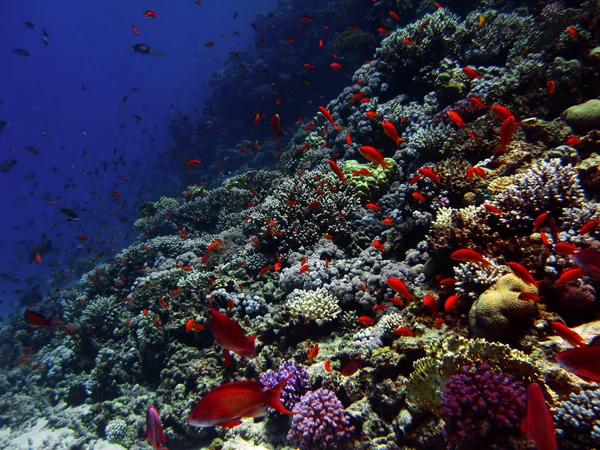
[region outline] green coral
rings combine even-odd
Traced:
[[[353,193],[358,196],[364,199],[374,200],[388,191],[393,181],[400,179],[401,174],[397,164],[393,159],[389,158],[384,159],[388,163],[385,168],[381,165],[374,168],[370,165],[363,165],[355,160],[347,160],[343,162],[341,168]],[[360,175],[352,176],[352,173],[359,170],[367,170],[372,175]]]
[[[180,205],[179,200],[175,199],[176,198],[161,197],[158,201],[154,202],[153,205],[159,213],[165,213],[171,211],[176,208]]]

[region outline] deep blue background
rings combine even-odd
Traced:
[[[0,280],[0,314],[5,315],[18,307],[19,289],[26,291],[38,283],[43,293],[52,287],[47,283],[54,271],[63,270],[69,275],[75,259],[94,257],[114,248],[116,252],[133,241],[139,232],[132,229],[140,199],[155,199],[160,195],[158,155],[168,150],[172,140],[167,136],[167,123],[178,110],[192,117],[194,108],[202,109],[206,85],[210,73],[221,68],[230,51],[243,51],[254,41],[254,32],[250,26],[259,11],[275,9],[276,0],[207,0],[197,7],[192,0],[163,1],[77,0],[14,0],[3,2],[0,13],[0,98],[5,104],[0,107],[0,119],[11,123],[0,135],[0,160],[15,159],[19,163],[8,173],[0,173],[0,190],[3,200],[0,227],[0,271],[14,278]],[[48,233],[53,251],[42,255],[41,265],[31,260],[31,247],[39,244],[43,233]],[[58,211],[59,207],[75,208],[81,219],[68,223]],[[152,48],[154,55],[133,54],[132,44],[145,43]],[[101,161],[116,161],[121,154],[127,162],[115,171],[111,163],[106,172]],[[24,57],[11,53],[14,48],[26,49],[31,55]],[[42,42],[42,29],[49,33],[50,48]],[[150,19],[143,16],[146,10],[156,11],[158,18]],[[38,27],[33,31],[24,28],[27,20]],[[39,156],[27,150],[26,146],[39,147]],[[57,204],[51,205],[42,197],[47,194]],[[140,37],[133,34],[132,25],[139,27]],[[111,201],[112,193],[117,190],[123,194]],[[217,43],[211,48],[203,47],[208,40]],[[64,188],[70,178],[76,187]],[[89,241],[79,241],[79,235],[89,236]],[[139,125],[133,115],[142,116]],[[124,95],[129,95],[128,102],[122,103]],[[233,35],[234,29],[242,34],[238,37]],[[58,286],[74,281],[72,277]],[[151,193],[146,185],[157,189]],[[29,181],[23,178],[35,174]],[[240,15],[233,19],[234,10]]]

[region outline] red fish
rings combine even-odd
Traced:
[[[511,269],[515,276],[519,278],[527,284],[533,285],[537,288],[541,282],[534,279],[528,270],[522,265],[518,263],[514,262],[507,262],[507,264]]]
[[[580,267],[576,267],[563,271],[560,276],[556,283],[558,285],[562,285],[569,284],[574,282],[578,279],[586,275],[586,272]]]
[[[423,303],[428,307],[429,307],[432,313],[432,318],[435,318],[437,315],[437,299],[432,295],[426,295],[423,299]]]
[[[341,374],[345,376],[351,376],[361,369],[362,365],[360,361],[356,360],[352,360],[342,369]]]
[[[404,139],[400,138],[394,125],[394,124],[388,121],[382,121],[382,125],[383,129],[385,135],[394,141],[399,148],[400,144],[404,141]]]
[[[196,325],[195,320],[192,316],[186,323],[186,333],[203,331],[205,328],[203,324],[197,324]]]
[[[556,333],[563,339],[570,343],[574,347],[585,347],[586,344],[582,337],[576,332],[560,322],[552,322],[551,326]]]
[[[156,18],[159,16],[156,13],[150,10],[149,10],[144,13],[144,15],[145,17],[150,18]]]
[[[394,223],[393,219],[389,218],[384,218],[382,221],[385,225],[392,226]]]
[[[369,170],[365,169],[360,169],[352,172],[352,175],[353,177],[361,175],[362,176],[372,176],[373,174]]]
[[[450,110],[446,111],[446,112],[450,120],[456,125],[460,128],[465,127],[466,125],[459,114],[454,111]]]
[[[381,211],[382,209],[382,207],[376,204],[372,203],[369,203],[365,204],[365,206],[366,208],[374,211]]]
[[[419,192],[412,192],[412,197],[421,202],[425,202],[426,200],[424,196]]]
[[[325,107],[321,106],[319,106],[319,109],[320,111],[329,122],[333,125],[336,130],[338,130],[341,128],[337,125],[336,125],[333,119],[333,118],[329,112]]]
[[[313,359],[318,355],[319,349],[319,345],[317,342],[309,351],[308,356],[307,356],[309,361]]]
[[[492,105],[491,109],[495,116],[503,122],[510,117],[514,117],[513,113],[509,110],[503,106],[499,105]]]
[[[133,27],[132,25],[133,30],[136,35],[139,35],[140,33],[137,27],[134,25]]]
[[[162,424],[157,410],[154,406],[150,406],[147,411],[146,420],[146,430],[144,435],[144,439],[147,440],[154,450],[168,450],[162,445],[166,443],[166,439],[164,435]]]
[[[391,277],[386,280],[387,285],[396,293],[405,299],[409,301],[415,300],[414,296],[408,289],[404,280],[399,279],[397,278]]]
[[[235,321],[213,308],[211,299],[210,304],[211,314],[210,327],[217,343],[224,348],[237,354],[247,359],[251,359],[257,356],[255,344],[256,336],[247,337],[244,332],[241,326]]]
[[[206,43],[205,42],[204,47],[205,47],[209,48],[214,46],[215,44],[215,42],[211,41]]]
[[[432,170],[428,168],[424,167],[418,169],[417,172],[423,176],[432,180],[433,181],[439,181],[440,177]]]
[[[394,333],[400,336],[404,336],[413,337],[415,336],[413,332],[409,328],[405,327],[399,327],[394,330]]]
[[[452,312],[457,313],[458,311],[458,303],[461,297],[461,294],[457,295],[453,295],[447,298],[444,305],[444,310],[447,312]]]
[[[233,367],[233,359],[230,352],[228,350],[224,349],[223,350],[223,357],[224,367],[227,369],[229,369]]]
[[[304,15],[300,17],[300,21],[307,22],[313,22],[313,18],[307,15]]]
[[[528,384],[527,393],[527,416],[525,426],[527,434],[530,439],[534,440],[536,449],[541,450],[555,450],[558,448],[552,415],[548,409],[542,390],[536,382]]]
[[[569,256],[574,253],[578,250],[576,246],[574,244],[567,242],[558,242],[555,246],[555,250],[558,255],[565,256]]]
[[[580,251],[576,253],[572,256],[573,261],[589,276],[596,281],[600,280],[600,251],[593,249],[586,249]]]
[[[454,278],[450,277],[448,278],[443,278],[443,279],[439,281],[439,286],[451,286],[456,285],[458,281]]]
[[[506,119],[503,123],[500,130],[500,144],[496,151],[505,152],[507,145],[512,141],[512,136],[517,129],[518,125],[515,121],[514,115]]]
[[[201,164],[201,161],[196,159],[192,159],[185,163],[185,166],[188,167],[195,167]]]
[[[600,224],[600,219],[596,219],[594,220],[590,220],[583,225],[580,231],[580,234],[583,235],[587,234],[595,230]]]
[[[24,316],[24,320],[26,324],[33,328],[40,328],[47,327],[52,330],[52,320],[46,318],[40,314],[32,310],[26,309]]]
[[[279,140],[281,123],[280,118],[278,114],[275,114],[272,119],[271,121],[271,125],[274,139],[278,141]]]
[[[481,254],[474,250],[463,248],[465,249],[460,249],[452,253],[451,259],[464,262],[470,262],[474,263],[481,264],[485,267],[489,266],[490,262],[486,261]]]
[[[496,207],[490,204],[486,203],[483,204],[483,205],[486,209],[488,212],[499,215],[503,213]]]
[[[374,323],[375,321],[375,319],[369,316],[362,316],[358,318],[358,322],[364,325],[370,325]]]
[[[372,119],[376,119],[380,117],[379,116],[375,111],[367,111],[365,114],[368,118]]]
[[[368,146],[362,146],[358,148],[359,153],[369,161],[372,163],[373,167],[376,167],[380,165],[385,168],[389,163],[385,161],[383,155],[376,148]]]
[[[537,294],[530,292],[521,292],[518,297],[520,300],[529,301],[533,301],[537,302],[541,301],[542,297],[541,297]]]
[[[389,12],[389,13],[392,18],[396,21],[400,21],[400,18],[397,13],[396,13],[392,11]]]
[[[330,68],[334,71],[336,71],[342,69],[342,65],[336,62],[330,64]]]
[[[324,369],[328,372],[332,371],[331,370],[331,364],[330,360],[327,360],[324,364]]]
[[[481,76],[476,70],[469,67],[465,67],[462,69],[467,76],[472,79],[477,79],[482,78],[482,74]]]
[[[280,399],[281,391],[290,378],[285,378],[273,389],[267,387],[258,382],[252,381],[242,381],[227,383],[217,387],[206,394],[193,408],[188,419],[189,424],[194,427],[207,427],[218,426],[231,428],[242,424],[241,418],[262,416],[266,414],[264,404],[284,414],[294,414],[285,408]]]
[[[43,263],[42,262],[42,257],[39,252],[35,256],[35,261],[39,264]]]
[[[345,183],[345,177],[343,173],[340,168],[335,161],[331,160],[328,160],[329,165],[333,172],[334,172],[341,182],[341,183]]]
[[[600,382],[600,339],[596,336],[589,345],[582,347],[574,348],[561,352],[556,355],[556,359],[562,368],[589,382]]]

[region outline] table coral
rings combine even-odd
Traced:
[[[537,311],[537,306],[535,302],[522,300],[518,298],[521,292],[538,293],[537,288],[526,283],[512,273],[503,276],[474,302],[469,313],[469,327],[476,336],[485,337],[489,339],[499,339],[510,326],[510,317],[533,316]]]

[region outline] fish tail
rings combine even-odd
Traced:
[[[284,414],[293,415],[294,413],[286,408],[281,402],[280,395],[284,387],[289,380],[293,377],[291,375],[285,379],[281,381],[278,385],[271,389],[267,390],[267,400],[265,403],[270,407]]]
[[[384,168],[388,165],[390,164],[390,163],[384,160],[381,163],[382,168]]]

